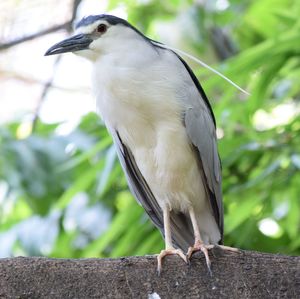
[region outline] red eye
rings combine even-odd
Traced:
[[[98,32],[102,34],[106,32],[107,30],[107,25],[103,24],[100,24],[99,26],[98,24],[97,31]]]

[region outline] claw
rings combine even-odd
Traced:
[[[170,255],[177,255],[183,259],[185,263],[189,263],[188,262],[186,255],[179,249],[171,248],[163,250],[162,250],[158,256],[157,257],[158,264],[157,269],[158,275],[159,277],[162,269],[162,260],[165,256]]]
[[[194,245],[194,246],[188,248],[187,256],[188,260],[190,260],[194,252],[198,251],[202,251],[205,257],[207,267],[211,277],[212,275],[211,266],[211,262],[209,257],[208,250],[215,248],[213,247],[218,247],[222,249],[223,250],[225,250],[233,252],[240,252],[238,248],[228,247],[230,246],[218,245],[206,245],[199,241],[196,241]]]
[[[212,276],[211,266],[211,262],[209,257],[208,250],[213,248],[215,246],[213,245],[206,245],[198,241],[199,242],[195,242],[194,246],[190,247],[189,248],[187,254],[188,259],[189,261],[194,252],[198,251],[202,251],[205,257],[206,263],[210,276]]]

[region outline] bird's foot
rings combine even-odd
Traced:
[[[162,268],[162,261],[165,256],[170,255],[177,255],[183,259],[185,263],[187,263],[187,259],[186,255],[181,251],[183,250],[173,248],[169,248],[161,251],[159,255],[157,256],[157,260],[158,264],[157,269],[158,275],[160,275]]]
[[[215,248],[213,247],[218,247],[222,249],[223,250],[225,250],[233,252],[239,252],[239,249],[237,248],[221,245],[208,245],[203,243],[199,241],[196,241],[194,245],[194,246],[189,247],[187,254],[188,261],[189,260],[190,260],[194,252],[201,251],[202,251],[205,257],[206,262],[210,275],[212,275],[211,268],[211,262],[208,254],[208,250]]]
[[[205,257],[206,262],[208,269],[211,275],[211,262],[209,258],[208,251],[208,250],[213,248],[215,246],[213,245],[207,245],[199,241],[196,241],[194,245],[194,246],[189,247],[187,254],[188,261],[189,260],[190,260],[194,252],[201,251],[202,251]]]
[[[223,250],[224,250],[232,252],[241,252],[240,249],[232,247],[221,245],[214,245],[214,247],[218,247],[222,249]]]

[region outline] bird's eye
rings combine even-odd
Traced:
[[[107,30],[107,25],[103,24],[100,24],[99,26],[98,24],[97,31],[98,32],[102,34],[106,32]]]

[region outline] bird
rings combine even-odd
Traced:
[[[232,248],[223,245],[223,212],[221,163],[218,152],[216,130],[216,122],[211,105],[201,85],[192,70],[183,58],[174,51],[167,48],[161,43],[149,38],[126,20],[109,14],[86,16],[76,24],[74,35],[57,43],[48,49],[45,56],[70,52],[90,60],[92,64],[92,89],[96,98],[97,110],[113,139],[120,163],[124,171],[131,192],[144,209],[154,224],[161,232],[165,241],[165,248],[157,255],[157,271],[161,272],[163,258],[168,255],[177,255],[187,263],[195,251],[203,251],[209,271],[211,263],[207,251],[215,246],[230,250]]]

